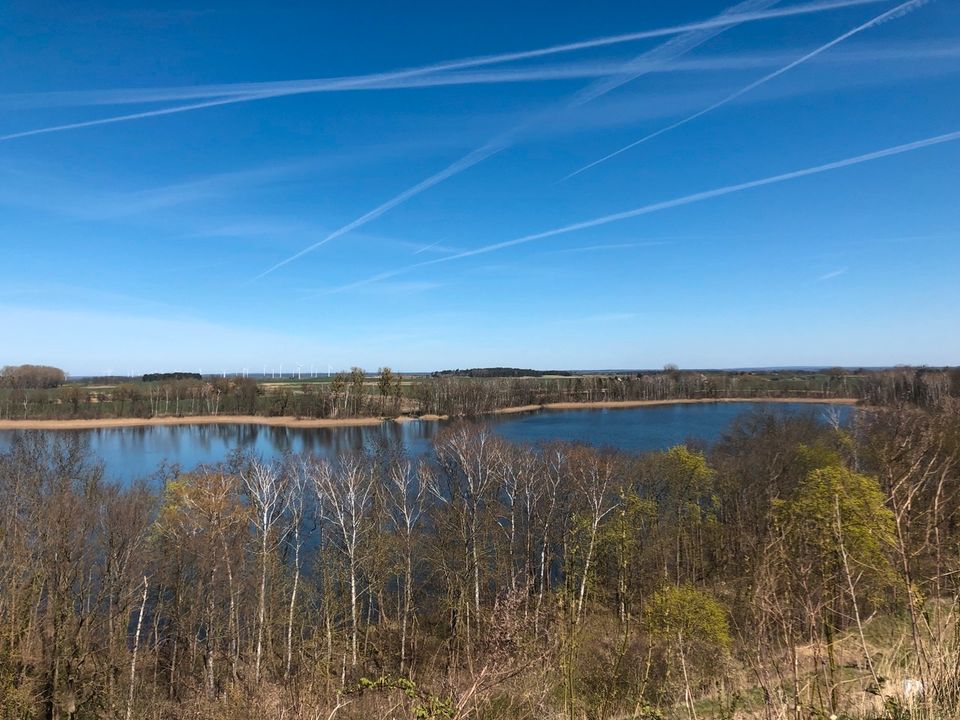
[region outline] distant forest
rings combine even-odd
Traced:
[[[960,368],[901,367],[883,370],[763,371],[697,371],[668,368],[661,371],[606,374],[554,374],[538,376],[469,376],[470,372],[534,372],[523,370],[496,368],[480,371],[453,371],[427,376],[404,376],[384,367],[372,376],[360,368],[321,379],[268,381],[244,377],[201,377],[193,373],[146,374],[143,381],[64,381],[60,369],[23,366],[19,369],[5,368],[0,378],[0,419],[80,419],[178,417],[234,415],[306,418],[345,418],[435,415],[453,417],[472,417],[509,408],[529,408],[556,403],[609,403],[637,401],[751,399],[852,399],[871,406],[888,407],[904,404],[926,408],[940,408],[948,399],[960,397]]]
[[[510,378],[556,376],[571,376],[576,373],[570,371],[556,371],[552,370],[544,371],[529,369],[502,367],[493,367],[491,368],[483,368],[444,370],[435,372],[432,376],[450,376],[480,378]]]
[[[184,372],[169,372],[165,373],[155,373],[145,374],[141,377],[143,382],[159,382],[179,380],[195,380],[200,381],[204,378],[200,373]]]

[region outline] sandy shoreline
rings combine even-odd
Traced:
[[[0,430],[73,430],[136,427],[224,424],[240,424],[292,428],[324,428],[374,426],[386,422],[436,421],[447,420],[447,416],[426,414],[418,417],[404,416],[393,418],[380,418],[376,417],[331,419],[231,415],[139,418],[115,418],[48,420],[0,420]],[[546,410],[613,409],[686,404],[731,403],[753,402],[758,403],[797,403],[843,405],[854,405],[858,400],[851,398],[721,398],[717,399],[697,399],[573,402],[548,403],[541,405],[528,405],[503,408],[490,413],[495,415],[528,413]]]

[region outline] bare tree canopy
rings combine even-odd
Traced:
[[[78,440],[23,434],[0,459],[0,716],[12,718],[178,718],[260,720],[265,717],[556,720],[563,718],[949,718],[960,712],[960,405],[949,401],[933,412],[910,406],[857,412],[851,424],[758,412],[742,416],[716,446],[631,454],[572,444],[526,445],[507,442],[485,426],[459,421],[441,431],[430,456],[417,463],[392,444],[323,458],[293,454],[273,463],[238,455],[221,465],[166,473],[154,483],[112,484]]]
[[[0,371],[0,385],[18,389],[47,389],[57,387],[65,382],[66,378],[65,372],[59,368],[39,365],[21,365],[17,366],[4,366]]]

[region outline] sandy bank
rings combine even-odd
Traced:
[[[242,424],[294,428],[318,428],[375,426],[392,419],[371,417],[365,418],[322,419],[308,418],[223,415],[219,416],[207,416],[46,420],[0,420],[0,430],[72,430],[135,427],[191,425],[208,424]],[[688,404],[753,402],[758,403],[794,403],[852,405],[858,401],[853,398],[723,398],[719,399],[688,399],[632,401],[565,402],[509,407],[493,411],[489,414],[518,414],[548,410],[609,409]],[[426,414],[421,416],[400,416],[391,420],[400,423],[418,420],[427,421],[437,421],[448,420],[448,416]]]
[[[549,406],[533,404],[531,405],[517,406],[504,408],[492,411],[490,414],[515,414],[533,412],[541,410]],[[574,403],[567,403],[573,407],[580,407],[580,404]]]
[[[421,420],[426,421],[440,421],[449,419],[449,415],[428,414],[424,414],[419,416],[401,415],[393,418],[394,422],[401,423],[407,423]]]

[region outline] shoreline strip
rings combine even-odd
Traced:
[[[450,419],[446,416],[430,415],[389,418],[372,417],[360,418],[301,418],[282,416],[205,415],[197,416],[138,418],[54,419],[15,420],[0,418],[0,430],[74,430],[187,425],[238,424],[291,428],[328,428],[373,426],[388,422],[406,422],[417,420],[432,422]],[[837,405],[855,405],[858,401],[853,398],[789,398],[775,397],[746,398],[710,398],[659,400],[564,402],[516,406],[490,411],[492,415],[518,414],[538,412],[546,410],[553,411],[592,409],[621,409],[670,405],[721,403],[791,403]]]

